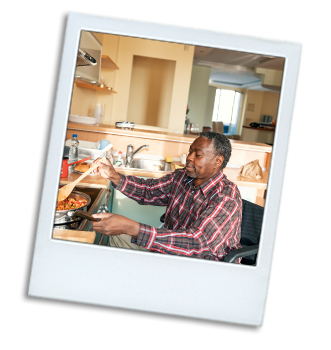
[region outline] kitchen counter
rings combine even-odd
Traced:
[[[238,176],[239,169],[237,168],[226,167],[224,170],[224,174],[226,175],[229,180],[235,183],[240,186],[254,187],[258,189],[266,190],[267,186],[268,176],[269,172],[264,170],[262,179],[252,179],[240,176]],[[114,166],[115,170],[119,173],[125,175],[129,175],[141,177],[148,177],[159,178],[167,174],[167,171],[150,171],[141,169],[137,169],[121,167]],[[93,187],[102,188],[109,188],[109,180],[105,179],[100,176],[96,175],[88,175],[78,184],[81,186]],[[80,175],[79,173],[72,172],[65,178],[60,178],[60,184],[65,185],[70,183],[76,180]],[[179,166],[179,162],[174,162],[177,163]]]
[[[255,127],[247,126],[243,126],[243,128],[245,128],[253,130],[265,131],[269,131],[273,132],[275,131],[275,127]]]
[[[275,128],[271,127],[265,127],[267,128],[259,127],[243,126],[242,133],[242,139],[248,142],[262,143],[269,144],[273,144],[274,140],[275,130]]]
[[[238,186],[254,187],[261,190],[266,190],[267,186],[268,177],[269,171],[264,171],[261,179],[254,179],[238,176],[239,168],[232,168],[226,167],[223,171],[229,180],[233,182]],[[143,177],[150,177],[159,178],[167,174],[167,171],[161,172],[156,171],[154,172],[145,170],[125,168],[119,167],[115,167],[116,171],[124,175],[129,175]]]
[[[82,186],[100,188],[109,188],[109,180],[105,179],[100,176],[96,175],[87,175],[82,181],[78,183],[78,186]],[[69,176],[64,178],[60,178],[60,184],[62,185],[66,185],[73,182],[74,181],[79,178],[82,174],[74,172],[72,172],[68,175]]]
[[[133,137],[138,138],[136,137],[147,139],[155,139],[161,141],[165,141],[184,142],[190,144],[200,135],[194,135],[173,133],[169,132],[148,130],[140,129],[130,129],[132,130],[117,128],[112,125],[101,124],[95,125],[91,125],[76,123],[68,122],[68,130],[76,130],[94,132],[102,133],[112,135]],[[272,146],[265,144],[258,143],[254,142],[246,142],[238,140],[234,140],[230,139],[231,144],[233,149],[250,150],[260,151],[265,152],[272,153]]]
[[[134,150],[143,145],[149,145],[138,152],[141,157],[148,155],[171,156],[174,158],[180,158],[182,154],[186,154],[191,144],[199,135],[180,134],[162,131],[157,131],[138,129],[123,129],[110,125],[101,124],[95,125],[89,125],[69,122],[66,139],[70,139],[73,133],[78,134],[78,139],[87,141],[96,142],[102,139],[109,140],[113,145],[113,151],[119,151],[126,152],[128,144],[132,144]],[[256,203],[263,206],[266,192],[270,164],[273,147],[265,143],[251,142],[246,142],[238,140],[230,140],[232,148],[232,154],[227,167],[224,172],[230,180],[239,186],[243,196]],[[259,180],[244,178],[237,175],[241,166],[254,160],[258,160],[263,172],[263,178]],[[166,172],[153,172],[140,169],[116,168],[117,171],[125,175],[160,178],[166,174]],[[108,186],[108,181],[94,175],[90,175],[85,178],[83,184],[87,186]],[[71,173],[68,177],[60,180],[63,185],[75,180],[78,177],[76,173]]]
[[[58,239],[72,241],[84,243],[88,243],[93,244],[96,236],[96,233],[93,231],[81,231],[62,229],[58,229],[54,228],[53,231],[53,239]]]
[[[258,197],[264,198],[264,192],[267,188],[268,179],[269,171],[263,171],[262,179],[252,179],[242,176],[238,176],[239,168],[226,167],[223,171],[229,180],[233,182],[238,186],[250,187],[251,188],[256,188]],[[152,171],[140,169],[125,168],[114,166],[115,170],[119,173],[125,175],[129,175],[143,177],[147,177],[160,178],[165,175],[169,173],[168,171]],[[82,186],[100,188],[109,188],[110,184],[110,180],[104,179],[103,177],[96,175],[88,175],[80,182],[79,182],[78,186]],[[81,175],[72,171],[67,177],[60,179],[60,185],[66,185],[76,180]],[[265,201],[261,200],[258,204],[263,205]],[[180,162],[174,162],[174,164],[180,165]]]

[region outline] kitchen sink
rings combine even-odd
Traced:
[[[133,159],[130,168],[147,170],[150,171],[171,171],[171,165],[163,160],[140,159]]]

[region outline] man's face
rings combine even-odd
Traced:
[[[206,181],[217,173],[220,169],[224,159],[223,156],[216,156],[214,152],[214,147],[212,141],[204,137],[199,137],[194,141],[190,147],[189,152],[187,157],[186,170],[186,174],[194,179],[198,179],[200,184]]]

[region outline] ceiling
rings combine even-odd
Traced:
[[[274,91],[261,86],[262,80],[262,75],[254,73],[255,67],[277,70],[283,71],[285,59],[280,57],[276,57],[245,52],[234,51],[222,49],[217,49],[208,47],[196,46],[195,48],[193,65],[211,67],[209,83],[214,84],[248,89],[251,90]]]

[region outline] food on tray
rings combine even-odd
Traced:
[[[86,172],[91,166],[90,164],[86,162],[81,162],[83,163],[78,163],[74,168],[75,171],[84,172]]]
[[[60,202],[57,202],[56,211],[65,210],[77,209],[86,205],[87,203],[86,199],[78,200],[69,197],[64,200]]]

